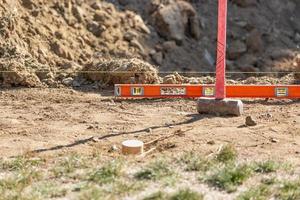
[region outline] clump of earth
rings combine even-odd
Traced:
[[[161,83],[161,79],[158,75],[158,70],[150,64],[139,59],[134,58],[132,59],[120,59],[102,60],[95,63],[91,63],[86,66],[83,73],[86,78],[93,81],[99,81],[103,82],[108,85],[118,83],[145,83],[143,84],[149,83],[154,84]]]
[[[187,74],[194,72],[213,72],[215,68],[217,9],[217,0],[208,1],[200,0],[109,0],[103,1],[91,0],[87,1],[77,0],[50,1],[42,0],[0,0],[0,86],[51,87],[59,87],[63,85],[80,87],[84,83],[99,82],[104,85],[133,82],[140,83],[199,83],[203,78],[182,77],[174,72],[183,72]],[[276,0],[272,1],[244,0],[234,0],[229,2],[228,35],[227,70],[237,72],[252,72],[300,71],[299,51],[300,41],[300,15],[298,11],[300,7],[300,2],[295,0]],[[213,82],[212,78],[204,78],[206,83]],[[245,79],[247,75],[241,74],[238,78]],[[299,73],[294,76],[299,79]],[[163,73],[165,77],[158,76]],[[122,69],[122,73],[117,72]]]

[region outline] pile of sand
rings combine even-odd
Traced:
[[[94,81],[100,81],[105,84],[128,83],[148,83],[150,84],[159,83],[162,81],[158,75],[158,70],[153,66],[148,63],[143,61],[139,59],[133,58],[135,59],[118,59],[102,60],[87,65],[84,69],[82,73],[88,79]]]

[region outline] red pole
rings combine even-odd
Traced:
[[[225,81],[226,60],[226,42],[227,14],[227,0],[218,0],[218,34],[217,49],[216,70],[216,93],[215,98],[218,99],[222,99],[226,98],[226,92],[225,85],[226,79]]]

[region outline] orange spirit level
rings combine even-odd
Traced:
[[[209,97],[214,98],[216,91],[215,85],[183,85],[161,84],[151,85],[153,84],[116,84],[115,87],[115,97],[138,98],[188,98]],[[227,85],[225,89],[226,89],[226,97],[231,98],[287,98],[291,99],[300,98],[300,85]]]

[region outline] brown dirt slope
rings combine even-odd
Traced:
[[[217,1],[147,0],[136,1],[132,0],[103,1],[91,0],[87,1],[75,0],[65,1],[27,0],[0,0],[0,86],[51,86],[56,87],[61,84],[79,86],[89,80],[89,76],[78,77],[77,71],[104,70],[97,68],[117,61],[122,69],[122,59],[129,59],[125,62],[132,62],[132,58],[141,59],[136,62],[149,62],[158,66],[160,71],[182,71],[186,72],[197,71],[214,71]],[[228,69],[234,71],[246,71],[251,72],[279,70],[289,71],[297,67],[296,57],[299,53],[300,35],[299,13],[300,3],[294,0],[278,1],[237,0],[229,2]],[[144,70],[137,68],[138,73]],[[148,66],[150,70],[158,70]],[[109,69],[115,69],[114,65]]]

